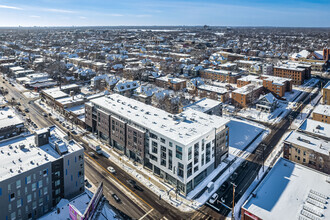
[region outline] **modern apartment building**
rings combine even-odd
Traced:
[[[0,142],[0,158],[1,162],[0,173],[0,207],[1,219],[35,219],[43,215],[48,212],[57,205],[61,198],[73,198],[84,191],[84,163],[83,148],[74,141],[68,139],[65,133],[54,126],[40,130],[34,134],[22,135]]]
[[[298,85],[302,85],[306,79],[309,79],[311,75],[311,66],[309,65],[305,65],[297,63],[291,63],[289,64],[284,64],[276,66],[274,66],[273,72],[274,76],[286,78],[289,78],[293,80],[293,84]]]
[[[289,92],[292,91],[292,80],[287,78],[278,77],[272,76],[265,75],[261,76],[261,78],[263,81],[263,85],[265,89],[271,92],[276,96],[279,97],[283,97],[285,94],[285,92]]]
[[[289,135],[284,141],[283,152],[284,152],[283,157],[297,163],[299,163],[325,173],[330,174],[330,143],[320,138],[315,137],[302,133],[303,132],[292,131]]]
[[[183,194],[187,194],[192,190],[208,175],[228,156],[228,148],[229,134],[227,124],[229,120],[213,115],[209,115],[192,109],[188,109],[181,113],[175,115],[118,94],[114,94],[107,96],[91,100],[86,106],[86,124],[88,128],[99,135],[99,137],[124,153],[129,157],[143,164],[166,181],[179,189]]]
[[[323,104],[328,105],[330,105],[330,81],[323,87],[322,91],[323,99]]]

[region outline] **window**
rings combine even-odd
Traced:
[[[194,166],[194,173],[198,171],[198,164],[195,168]]]
[[[158,139],[157,135],[154,134],[150,132],[150,137],[154,139]]]
[[[178,163],[178,176],[183,178],[184,165],[179,162]]]
[[[204,154],[202,154],[201,161],[202,164],[200,165],[203,166],[204,164]]]
[[[173,147],[173,146],[172,142],[169,142],[169,146],[172,147]]]
[[[17,180],[16,183],[16,189],[22,188],[21,187],[21,180]]]
[[[47,168],[46,170],[45,168],[43,171],[43,176],[47,176],[48,172]]]
[[[166,160],[165,159],[161,159],[161,165],[165,167],[166,167]]]
[[[11,193],[10,196],[10,201],[16,200],[15,199],[15,193]]]
[[[31,176],[30,175],[26,177],[26,184],[32,183],[31,182]]]
[[[192,157],[192,147],[189,147],[188,150],[188,162]]]
[[[158,153],[157,144],[157,142],[155,146],[153,143],[152,147],[152,153],[157,154]],[[154,143],[156,142],[152,142]]]
[[[22,205],[22,200],[18,200],[17,203],[17,208],[20,208]]]
[[[28,195],[27,196],[27,201],[29,204],[32,200],[32,195],[30,194]]]
[[[57,177],[60,177],[60,171],[57,171],[53,174]]]
[[[191,176],[192,174],[192,162],[188,164],[187,169],[187,178]]]
[[[32,209],[36,209],[37,206],[36,201],[33,201],[32,204]]]
[[[43,186],[43,182],[44,181],[40,180],[38,182],[38,188],[41,188]]]
[[[182,159],[182,147],[181,147],[177,145],[176,146],[176,158],[180,159],[181,161]]]
[[[43,204],[43,198],[40,198],[39,201],[39,206],[42,206]]]
[[[206,144],[206,162],[207,164],[210,160],[211,156],[211,143],[210,142]]]
[[[166,142],[164,138],[160,138],[161,143],[165,143]]]
[[[61,190],[60,189],[56,189],[55,191],[55,195],[61,194],[60,193]]]
[[[14,213],[11,213],[11,220],[15,220],[16,218],[16,212],[12,212]]]
[[[28,190],[26,186],[25,188],[25,194],[29,193],[28,192]]]
[[[55,186],[59,186],[60,184],[60,180],[56,180],[55,182]]]

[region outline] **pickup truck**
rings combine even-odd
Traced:
[[[95,151],[96,151],[97,154],[102,154],[102,150],[99,144],[94,142],[89,142],[89,147]]]

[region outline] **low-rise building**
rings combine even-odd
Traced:
[[[276,66],[274,66],[273,72],[274,76],[286,78],[289,78],[293,80],[293,84],[298,85],[302,85],[306,79],[309,79],[311,75],[311,66],[309,65],[305,65],[297,63],[290,63],[288,64],[284,64]]]
[[[1,140],[18,135],[25,131],[24,125],[24,121],[20,118],[18,116],[14,111],[14,110],[8,107],[6,107],[1,109],[0,110],[0,140]]]
[[[283,157],[297,163],[299,163],[325,173],[330,174],[330,144],[328,141],[302,133],[303,132],[292,131],[289,135],[284,141],[283,152]]]
[[[216,115],[221,116],[222,114],[222,103],[218,101],[213,100],[208,98],[204,98],[195,102],[184,107],[183,106],[183,111],[184,111],[189,108],[190,109],[191,109],[205,113],[211,115]]]
[[[300,131],[306,133],[310,135],[318,137],[325,140],[330,141],[330,124],[324,123],[325,122],[316,121],[311,119],[307,119],[300,125],[299,130]]]
[[[116,149],[124,153],[130,158],[134,159],[152,170],[156,174],[172,185],[177,187],[183,194],[187,194],[192,190],[224,160],[228,155],[228,120],[214,115],[210,115],[190,109],[175,115],[118,94],[114,94],[92,100],[85,104],[86,117],[85,119],[87,128],[98,135],[102,139],[113,146]]]
[[[233,83],[236,84],[238,79],[241,77],[241,74],[225,70],[218,70],[211,69],[207,69],[200,71],[201,78],[216,80],[229,83]]]
[[[323,104],[328,105],[330,105],[330,81],[323,87],[322,92],[323,100]]]
[[[263,91],[263,86],[261,85],[255,85],[249,84],[237,89],[232,92],[232,101],[235,106],[243,108],[244,107],[246,107],[256,101],[259,97]]]
[[[0,158],[2,166],[0,168],[0,212],[3,219],[35,219],[47,213],[58,204],[62,198],[70,199],[84,192],[84,149],[73,140],[69,140],[64,132],[54,126],[36,131],[36,133],[15,137],[0,143]]]
[[[330,210],[329,199],[330,189],[329,185],[330,183],[329,176],[325,174],[285,159],[281,157],[275,165],[248,198],[241,208],[241,220],[254,220],[271,219],[275,220],[292,219],[328,219],[330,216]]]
[[[228,89],[221,87],[211,85],[203,84],[198,86],[197,87],[197,94],[195,94],[201,98],[205,98],[205,97],[222,102],[222,103],[226,102],[229,98],[229,96]]]
[[[275,96],[271,93],[267,93],[267,94],[259,98],[259,99],[256,104],[256,109],[260,111],[270,112],[274,111],[277,107],[278,103],[278,101]]]
[[[318,104],[313,111],[313,116],[312,114],[313,120],[314,120],[327,123],[330,124],[330,105],[326,105]]]
[[[171,89],[175,91],[178,91],[186,88],[186,80],[184,79],[172,77],[164,76],[162,77],[156,78],[155,82],[157,86],[167,89]]]
[[[292,91],[292,80],[287,78],[277,77],[273,76],[263,75],[262,77],[261,75],[262,83],[262,84],[267,91],[272,92],[275,96],[280,97],[281,97],[285,96],[285,92],[289,92]]]
[[[237,87],[239,88],[249,84],[263,85],[262,84],[263,81],[260,78],[260,76],[252,75],[248,75],[243,77],[242,77],[237,80]]]

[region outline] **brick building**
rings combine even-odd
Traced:
[[[235,106],[243,108],[244,107],[246,107],[251,104],[258,99],[261,94],[263,91],[263,86],[259,85],[254,85],[250,84],[237,89],[232,92],[232,101]]]
[[[283,157],[292,161],[312,168],[325,173],[330,174],[330,143],[322,139],[316,137],[310,136],[301,132],[292,131],[289,135],[284,141],[283,152]]]
[[[323,104],[330,105],[330,80],[323,88],[322,90],[323,100]]]
[[[313,114],[313,120],[314,120],[327,123],[330,124],[330,105],[322,105],[320,104],[314,109]]]
[[[175,91],[181,90],[185,88],[186,88],[186,80],[184,79],[177,78],[173,77],[169,77],[166,76],[162,77],[156,78],[155,82],[157,86],[167,89],[171,89]]]
[[[292,80],[290,79],[279,77],[270,76],[266,75],[264,75],[260,77],[263,81],[263,85],[265,89],[273,93],[275,96],[279,97],[283,97],[285,94],[285,92],[289,92],[292,91]]]
[[[215,80],[222,81],[230,83],[237,83],[237,78],[238,80],[241,76],[241,74],[229,71],[223,70],[217,70],[209,69],[205,69],[200,72],[202,78]]]
[[[296,63],[294,64],[287,64],[278,66],[274,66],[273,72],[274,76],[286,78],[289,78],[293,80],[293,84],[298,85],[302,85],[306,79],[309,79],[311,75],[311,66],[309,65],[304,65]]]

